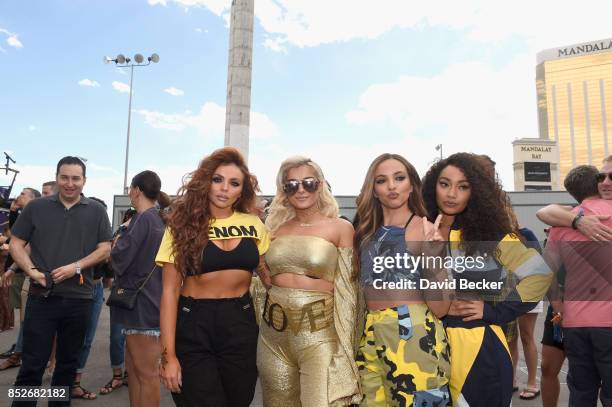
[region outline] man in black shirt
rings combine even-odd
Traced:
[[[81,195],[86,180],[84,163],[76,157],[64,157],[58,162],[56,176],[58,194],[32,201],[23,211],[13,228],[10,252],[16,263],[33,279],[30,287],[24,324],[22,365],[15,382],[15,386],[40,386],[45,368],[50,355],[54,337],[57,333],[56,367],[51,382],[51,386],[70,386],[74,380],[80,347],[83,343],[87,323],[91,310],[93,287],[93,267],[109,256],[110,250],[111,228],[106,211],[100,204]],[[35,405],[37,402],[14,401],[13,406]],[[24,248],[29,242],[32,255]]]

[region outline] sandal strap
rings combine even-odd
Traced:
[[[123,385],[123,381],[122,376],[113,375],[112,379],[107,382],[103,387],[112,391],[122,386]],[[113,381],[119,381],[122,383],[121,384],[117,386],[113,386]]]
[[[79,383],[79,385],[73,385],[70,390],[80,389],[82,393],[81,394],[78,398],[84,399],[87,400],[92,400],[98,397],[95,393],[89,391],[80,385],[80,382],[76,382],[74,383]]]

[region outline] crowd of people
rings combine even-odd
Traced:
[[[10,228],[0,238],[4,255],[8,254],[0,282],[11,303],[0,308],[7,316],[12,308],[20,308],[19,336],[0,368],[19,367],[14,386],[40,386],[46,368],[52,371],[51,386],[68,386],[71,398],[94,399],[127,385],[131,407],[159,406],[161,385],[169,390],[176,406],[248,407],[259,379],[265,407],[404,406],[508,407],[517,388],[516,372],[518,337],[523,345],[530,376],[520,398],[541,398],[545,407],[558,405],[560,369],[567,356],[570,407],[612,406],[612,159],[610,155],[600,168],[579,165],[568,174],[564,186],[579,204],[575,208],[551,205],[540,210],[537,217],[551,226],[545,248],[541,248],[533,233],[519,224],[489,156],[458,152],[433,164],[422,180],[413,166],[399,154],[382,154],[370,164],[357,199],[357,211],[352,223],[343,218],[321,167],[308,158],[297,156],[283,161],[276,178],[276,193],[272,201],[263,205],[256,178],[237,149],[226,146],[205,157],[187,178],[173,201],[163,192],[160,178],[154,171],[142,171],[132,178],[128,194],[133,207],[113,235],[104,201],[83,195],[87,168],[80,158],[66,156],[57,163],[56,181],[43,183],[43,193],[27,187],[11,205]],[[95,393],[80,386],[104,301],[104,281],[111,281],[109,350],[112,379]],[[542,341],[541,390],[536,383],[537,355],[533,331],[545,296],[549,303]],[[13,399],[13,407],[36,405],[36,401]],[[69,405],[71,401],[53,401],[49,405]]]

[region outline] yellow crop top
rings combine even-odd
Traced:
[[[221,219],[215,219],[211,224],[209,228],[208,235],[209,240],[224,240],[240,238],[250,238],[255,240],[259,254],[262,255],[267,251],[270,245],[270,240],[269,235],[265,227],[259,218],[254,215],[238,212],[234,212],[230,217]],[[166,228],[155,261],[159,266],[163,266],[163,263],[174,263],[174,255],[172,245],[173,242],[170,228]]]
[[[282,235],[273,240],[266,254],[266,262],[270,270],[270,275],[272,276],[283,273],[290,273],[304,275],[333,282],[338,262],[338,248],[332,243],[323,238],[317,236],[295,235]]]

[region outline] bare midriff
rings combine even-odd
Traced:
[[[229,270],[224,270],[207,273],[194,276],[187,276],[184,281],[181,291],[181,296],[192,297],[196,299],[208,299],[235,298],[244,295],[249,289],[252,277],[252,273],[245,270],[231,269]]]
[[[305,275],[290,273],[281,273],[271,277],[272,285],[279,287],[288,288],[300,289],[333,293],[334,289],[334,283],[321,279],[309,277]]]
[[[424,304],[425,302],[419,290],[379,290],[371,288],[366,288],[366,298],[371,298],[366,301],[367,308],[372,311],[396,307],[403,305],[420,304]]]

